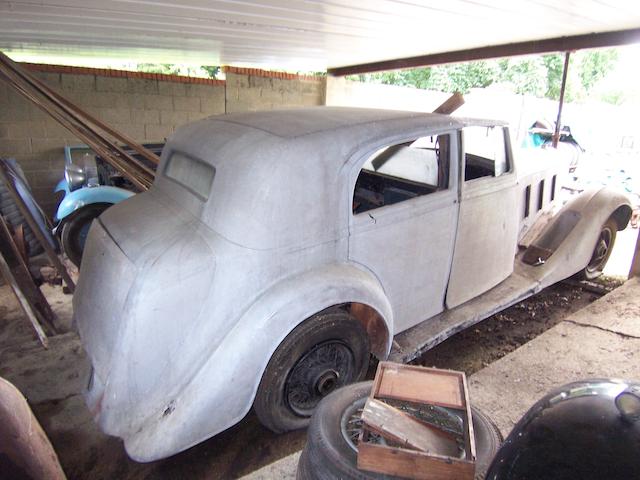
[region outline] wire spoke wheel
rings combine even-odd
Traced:
[[[354,355],[350,348],[343,342],[336,340],[330,340],[317,345],[304,355],[296,364],[288,376],[285,386],[285,398],[290,408],[297,414],[301,416],[310,416],[321,399],[336,389],[352,381],[354,376]]]
[[[592,280],[600,275],[610,257],[616,237],[617,230],[615,220],[609,219],[602,227],[592,254],[588,264],[584,269],[582,275],[586,280]]]

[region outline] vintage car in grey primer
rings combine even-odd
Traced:
[[[364,377],[371,355],[406,362],[454,333],[578,271],[591,278],[599,274],[608,257],[617,231],[625,227],[632,211],[626,198],[603,188],[583,193],[562,206],[559,200],[560,174],[567,169],[556,162],[531,162],[536,171],[515,162],[506,126],[496,122],[408,112],[323,107],[307,109],[213,116],[178,129],[165,147],[153,188],[107,209],[90,228],[74,302],[75,318],[93,369],[86,397],[91,412],[104,432],[123,438],[130,457],[142,462],[172,455],[221,432],[241,420],[252,407],[265,425],[277,432],[303,427],[320,399],[334,389]]]

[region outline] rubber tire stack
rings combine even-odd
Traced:
[[[300,457],[297,473],[297,480],[326,480],[343,479],[374,480],[397,478],[357,469],[357,454],[346,442],[342,434],[340,425],[343,412],[358,400],[366,397],[371,393],[372,381],[349,385],[332,393],[320,403],[313,416],[307,433],[307,443]],[[503,439],[495,424],[483,413],[472,407],[472,412],[477,454],[475,480],[482,480]]]

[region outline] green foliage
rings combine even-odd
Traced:
[[[553,99],[559,99],[565,56],[562,52],[548,55],[508,58],[504,59],[479,61],[423,68],[357,75],[348,78],[365,82],[379,83],[442,91],[452,93],[456,91],[467,93],[473,88],[483,88],[495,83],[510,85],[515,92]],[[571,54],[567,88],[565,94],[567,101],[585,98],[596,84],[606,76],[615,66],[618,57],[616,49],[581,51]],[[618,99],[619,95],[603,96],[602,98]]]

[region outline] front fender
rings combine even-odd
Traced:
[[[584,192],[567,203],[549,223],[533,244],[554,251],[541,267],[531,267],[537,278],[541,283],[542,288],[551,285],[580,271],[586,266],[591,258],[602,227],[607,220],[612,217],[616,220],[619,230],[625,229],[632,213],[631,204],[626,196],[609,188],[604,187]]]
[[[116,204],[134,195],[135,193],[125,189],[111,186],[96,186],[83,188],[67,193],[58,207],[56,214],[56,221],[62,221],[73,212],[86,205],[98,203],[107,203]]]
[[[167,407],[152,416],[136,433],[124,439],[127,452],[134,460],[151,461],[172,455],[217,434],[241,420],[251,408],[260,380],[270,358],[278,346],[291,331],[306,318],[333,305],[349,302],[358,302],[371,306],[383,317],[389,333],[386,348],[388,354],[392,343],[393,321],[391,306],[379,282],[370,274],[351,264],[339,264],[312,270],[280,282],[259,298],[241,317],[193,380],[176,398],[167,399]]]

